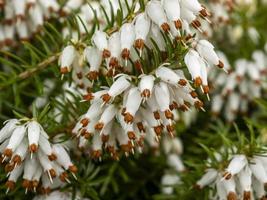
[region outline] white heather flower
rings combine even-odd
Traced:
[[[238,80],[242,80],[242,79],[244,76],[246,72],[247,68],[247,61],[244,59],[238,59],[235,63],[235,68],[236,66],[235,72],[238,79]]]
[[[190,74],[191,74],[192,78],[193,79],[196,86],[200,86],[202,84],[201,73],[201,66],[199,62],[199,54],[194,50],[192,49],[191,48],[185,56],[184,59],[186,65],[188,69]]]
[[[180,4],[179,0],[164,0],[163,3],[164,9],[166,13],[168,19],[173,23],[174,23],[176,29],[180,29],[182,27],[182,23],[180,17]]]
[[[159,66],[161,67],[158,67],[155,73],[155,75],[163,81],[173,85],[177,86],[178,84],[182,86],[186,85],[187,82],[174,71],[173,70],[169,68],[164,66]]]
[[[13,5],[15,13],[15,15],[17,19],[21,19],[21,20],[25,18],[25,0],[12,0]]]
[[[100,130],[101,131],[115,116],[117,112],[117,109],[115,105],[111,104],[104,110],[104,111],[101,116],[99,120],[97,121],[99,122],[95,125],[95,129],[97,130]]]
[[[107,58],[110,57],[110,51],[108,49],[108,41],[107,34],[105,32],[101,31],[97,30],[99,31],[95,31],[94,35],[92,37],[92,43],[94,43],[98,49],[102,52],[103,58]]]
[[[238,178],[240,183],[241,191],[243,194],[243,198],[246,199],[250,199],[252,194],[251,192],[252,182],[252,174],[251,170],[247,165],[245,168],[241,170],[242,171],[238,174]]]
[[[64,12],[69,13],[73,10],[75,10],[79,8],[79,6],[80,8],[83,2],[83,0],[68,0],[66,4],[64,5],[63,10]]]
[[[160,50],[160,51],[164,52],[166,48],[165,49],[166,45],[166,44],[163,37],[161,32],[158,26],[154,24],[152,24],[151,27],[151,31],[149,36],[152,37],[152,38],[156,43],[158,47]],[[148,44],[148,45],[151,49],[153,46],[153,44]],[[150,41],[151,40],[147,41],[150,42]]]
[[[17,148],[22,141],[25,135],[25,127],[23,126],[17,126],[14,130],[11,136],[8,144],[4,151],[4,156],[9,157],[11,157],[16,148]]]
[[[76,55],[76,50],[74,46],[70,45],[64,48],[60,57],[59,63],[60,65],[60,72],[63,74],[70,72],[71,67],[74,62]]]
[[[152,75],[142,75],[139,83],[139,89],[141,93],[141,96],[146,99],[150,97],[151,96],[154,85],[155,77]]]
[[[185,7],[195,14],[196,14],[202,10],[202,6],[201,5],[198,1],[199,0],[193,0],[189,1],[185,0],[180,0],[181,5],[184,7]]]
[[[181,159],[178,155],[174,154],[169,154],[171,155],[168,155],[167,161],[169,165],[169,166],[173,167],[177,172],[181,172],[185,170],[185,168],[184,164],[183,164]]]
[[[69,156],[67,152],[63,146],[58,144],[54,144],[56,145],[53,145],[52,150],[53,148],[53,151],[57,157],[57,160],[56,160],[58,164],[62,166],[65,170],[69,170],[70,172],[75,173],[77,172],[77,168],[71,161]]]
[[[233,156],[233,157],[231,161],[225,171],[227,172],[224,174],[224,178],[227,180],[231,179],[232,176],[238,173],[244,168],[247,163],[247,161],[246,156],[245,156],[241,154],[239,155],[237,155]]]
[[[173,186],[180,183],[180,177],[175,174],[164,174],[164,175],[161,180],[161,182],[163,189],[162,187],[162,192],[165,194],[171,194],[173,193],[173,189],[172,185]]]
[[[230,94],[228,104],[230,111],[235,113],[237,112],[239,107],[240,97],[237,93],[234,92]]]
[[[128,88],[129,88],[131,84],[130,83],[128,80],[130,78],[124,75],[123,75],[121,76],[113,83],[108,92],[109,93],[107,93],[102,96],[102,100],[107,103],[112,99],[110,98],[115,98],[115,97],[123,92]]]
[[[38,148],[38,145],[39,137],[41,133],[41,128],[40,124],[35,121],[31,121],[31,123],[30,121],[27,128],[28,134],[29,148],[32,153],[36,152]]]
[[[88,75],[87,75],[90,80],[96,80],[98,78],[99,74],[99,69],[101,65],[102,61],[102,54],[100,50],[94,47],[86,47],[84,51],[84,55],[86,59],[90,66],[90,69]]]
[[[9,120],[4,123],[4,127],[0,130],[0,143],[2,143],[5,139],[10,137],[13,131],[16,127],[19,121],[16,119],[11,119]]]
[[[130,50],[134,43],[135,39],[135,32],[134,25],[131,23],[125,23],[120,29],[120,36],[121,52],[121,56],[124,60],[128,60],[130,57]]]
[[[206,186],[211,184],[211,183],[215,181],[218,175],[218,174],[217,170],[213,169],[214,168],[211,168],[207,169],[205,173],[201,178],[201,179],[197,181],[196,186],[196,187],[201,189]]]
[[[162,6],[160,1],[154,0],[152,0],[148,2],[146,6],[146,12],[147,14],[153,22],[159,26],[165,32],[169,32],[170,30],[170,26],[169,26],[167,18],[164,12],[164,10]]]
[[[218,115],[220,112],[222,108],[223,104],[223,97],[219,94],[214,96],[213,96],[212,100],[212,104],[211,111],[212,111],[214,115]]]
[[[108,48],[111,54],[111,57],[109,61],[109,67],[114,68],[118,67],[119,65],[119,60],[121,52],[121,45],[120,38],[120,34],[119,32],[115,32],[109,37],[108,44]]]
[[[135,19],[134,20],[135,24],[134,28],[135,32],[136,39],[135,37],[135,42],[134,46],[138,49],[142,50],[144,47],[145,41],[149,32],[150,28],[150,21],[145,14],[146,13],[142,13],[138,15],[137,15]]]
[[[199,40],[197,43],[197,44],[196,48],[199,54],[210,63],[219,67],[222,68],[224,67],[224,64],[219,60],[218,56],[214,50],[214,46],[209,42],[206,40]]]
[[[227,180],[223,179],[222,182],[223,185],[225,189],[227,195],[227,199],[237,199],[236,188],[236,184],[234,179],[233,177]]]
[[[139,87],[134,87],[129,90],[129,93],[127,97],[127,101],[125,107],[125,111],[123,115],[124,115],[124,121],[127,123],[132,123],[134,119],[134,117],[140,106],[142,100],[140,92],[138,88]]]
[[[251,163],[249,164],[250,170],[251,168],[252,173],[256,179],[257,179],[262,183],[267,184],[267,174],[265,170],[265,168],[262,163],[258,158],[252,158],[254,159],[250,160]]]

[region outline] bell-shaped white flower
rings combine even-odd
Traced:
[[[238,175],[238,177],[240,184],[241,189],[243,193],[243,199],[250,199],[252,194],[251,192],[252,182],[252,173],[250,168],[248,167],[250,166],[246,166]]]
[[[96,80],[98,78],[99,74],[99,69],[101,65],[102,61],[102,54],[100,50],[94,47],[86,47],[86,49],[84,51],[84,55],[86,59],[90,66],[90,70],[87,76],[91,80]]]
[[[102,96],[102,100],[107,103],[112,99],[110,98],[114,98],[122,93],[128,88],[129,88],[131,84],[130,83],[128,80],[129,78],[126,76],[123,75],[119,77],[112,85],[109,90],[107,94],[105,94]]]
[[[197,44],[196,48],[199,54],[204,58],[210,63],[215,65],[221,68],[225,67],[224,66],[224,65],[220,59],[219,60],[218,56],[214,50],[214,46],[209,42],[206,40],[199,40]]]
[[[134,21],[135,21],[135,27],[134,25],[135,35],[135,42],[134,46],[138,49],[143,49],[144,47],[145,41],[149,32],[150,28],[150,21],[145,14],[146,13],[142,13],[138,15],[137,15]]]
[[[135,28],[133,24],[131,23],[125,23],[120,29],[120,36],[121,52],[122,50],[121,54],[122,58],[126,60],[130,58],[130,50],[134,43],[135,39]]]
[[[98,130],[102,130],[115,116],[117,112],[117,109],[115,105],[111,104],[104,110],[104,111],[101,116],[98,122],[95,126],[95,129]]]
[[[182,78],[176,73],[171,69],[167,67],[163,66],[159,66],[161,67],[158,67],[155,73],[155,75],[163,81],[177,86],[179,84],[183,86],[187,83],[186,82],[182,80]]]
[[[146,12],[147,14],[153,22],[159,26],[165,32],[169,32],[170,30],[170,26],[169,26],[167,18],[164,12],[164,10],[160,2],[161,1],[154,0],[152,0],[148,2],[146,6]]]
[[[206,173],[202,176],[200,180],[197,181],[196,186],[196,187],[201,189],[215,181],[218,175],[218,174],[217,170],[213,169],[214,168],[210,168],[208,169],[207,169]]]
[[[32,122],[29,122],[27,127],[28,135],[29,146],[30,152],[34,153],[35,152],[37,151],[38,147],[39,136],[41,132],[41,128],[39,124],[35,121],[30,121]]]
[[[155,77],[152,75],[144,75],[140,77],[142,78],[141,79],[139,83],[139,89],[141,93],[141,96],[144,98],[149,98],[151,96],[154,85]]]
[[[9,120],[4,123],[4,127],[0,130],[0,143],[1,143],[6,139],[11,136],[11,135],[19,122],[17,119],[11,119]]]
[[[168,19],[173,22],[176,28],[176,29],[180,29],[182,27],[182,23],[180,17],[180,4],[179,0],[164,0],[163,3],[164,9],[166,13]]]
[[[258,158],[252,158],[254,159],[250,160],[251,163],[249,164],[250,170],[251,168],[252,173],[256,179],[257,179],[262,183],[267,184],[267,174],[265,170],[265,168],[262,163]]]
[[[202,84],[201,73],[201,66],[199,62],[199,54],[194,50],[192,49],[191,48],[185,56],[184,59],[186,65],[188,69],[190,74],[191,74],[192,78],[193,79],[196,86],[200,86]]]
[[[113,68],[116,68],[119,64],[119,59],[121,51],[120,32],[116,32],[114,33],[109,37],[108,44],[108,48],[111,54],[111,57],[109,61],[109,66]]]
[[[69,72],[72,65],[76,56],[76,51],[74,46],[70,45],[64,48],[60,57],[59,63],[60,65],[60,71],[63,75],[64,74]]]
[[[139,87],[134,87],[130,89],[127,99],[126,106],[125,106],[124,121],[127,123],[133,123],[134,117],[140,106],[142,100],[140,92],[138,88]]]
[[[202,6],[201,5],[198,1],[199,0],[193,0],[189,1],[185,0],[180,0],[181,5],[184,7],[185,7],[195,14],[196,14],[202,10]]]
[[[108,43],[107,34],[105,32],[101,31],[97,30],[99,31],[95,31],[94,35],[92,37],[92,43],[94,43],[98,49],[102,52],[103,58],[107,58],[110,57],[111,54],[109,50],[108,49]]]
[[[234,155],[228,166],[225,171],[227,172],[224,174],[224,178],[227,180],[231,179],[232,176],[239,173],[245,166],[247,163],[247,159],[245,155],[239,154],[241,155]]]

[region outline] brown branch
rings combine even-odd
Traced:
[[[34,68],[29,69],[19,74],[12,80],[8,82],[4,85],[0,86],[0,90],[1,90],[14,83],[14,82],[23,80],[28,78],[32,76],[39,71],[40,71],[48,67],[59,58],[60,53],[56,53],[56,54],[48,58],[40,63]]]

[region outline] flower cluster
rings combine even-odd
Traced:
[[[206,173],[202,177],[196,184],[196,188],[201,189],[206,186],[216,187],[216,195],[210,199],[225,199],[229,200],[244,199],[244,200],[257,199],[266,200],[266,194],[265,189],[267,185],[267,160],[266,155],[256,155],[251,157],[241,154],[234,154],[231,159],[227,167],[223,169],[217,169],[210,167],[206,170]],[[222,159],[217,156],[217,157],[220,161]]]
[[[155,0],[147,2],[145,12],[138,12],[131,22],[124,23],[119,29],[109,33],[99,30],[94,33],[91,40],[92,45],[88,46],[80,41],[74,41],[64,49],[59,60],[61,74],[65,74],[71,71],[73,79],[80,87],[85,88],[84,100],[90,102],[90,108],[80,119],[73,131],[80,141],[80,147],[84,147],[87,143],[89,138],[92,138],[92,156],[98,158],[102,155],[102,145],[114,156],[118,153],[119,147],[127,154],[134,151],[135,146],[142,147],[144,139],[158,141],[163,131],[173,136],[175,121],[178,115],[177,110],[188,111],[192,105],[198,109],[203,109],[203,104],[194,89],[200,87],[204,93],[208,95],[209,89],[207,78],[207,69],[209,65],[215,65],[222,69],[224,65],[215,52],[212,44],[206,40],[199,40],[191,35],[190,26],[200,31],[201,24],[197,17],[208,18],[208,11],[197,1],[190,1],[166,0],[162,2]],[[156,47],[166,55],[167,49],[166,37],[170,38],[174,51],[179,44],[186,49],[186,53],[182,56],[183,62],[163,62],[156,66],[146,66],[144,60],[149,60],[150,53]],[[184,62],[193,80],[193,87],[184,72],[180,69]],[[95,83],[101,86],[95,89]],[[89,67],[85,66],[85,62],[89,63]],[[96,91],[91,93],[92,89]]]
[[[249,107],[249,103],[256,98],[260,98],[263,94],[263,92],[266,88],[266,79],[267,67],[267,57],[265,53],[260,50],[255,50],[252,55],[252,60],[240,59],[235,61],[233,69],[231,69],[230,65],[226,57],[223,53],[219,53],[225,64],[225,67],[229,70],[230,74],[228,76],[224,73],[209,73],[210,77],[213,81],[212,82],[217,90],[214,91],[214,95],[212,99],[212,111],[216,116],[220,113],[225,103],[225,117],[227,121],[232,122],[235,118],[238,113],[247,113]]]
[[[26,190],[26,192],[30,190],[36,192],[37,188],[40,188],[40,191],[44,193],[48,193],[53,183],[58,186],[65,182],[69,182],[68,171],[75,176],[77,169],[75,165],[71,161],[66,149],[60,144],[52,144],[48,141],[49,137],[40,124],[34,120],[27,120],[26,122],[23,120],[11,119],[5,123],[4,127],[0,131],[0,142],[1,162],[5,164],[5,171],[7,172],[8,179],[6,183],[7,191],[14,189],[16,183],[21,175],[23,179],[22,185]]]

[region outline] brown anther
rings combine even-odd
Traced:
[[[33,188],[37,188],[39,184],[39,181],[35,180],[33,180],[31,184]]]
[[[196,19],[195,21],[194,19],[194,24],[198,27],[202,26],[201,25],[200,21]]]
[[[143,49],[145,44],[144,42],[145,41],[141,39],[137,39],[136,41],[135,39],[134,47],[138,49]]]
[[[127,123],[132,123],[134,119],[134,117],[128,112],[126,113],[125,113],[124,117],[124,121]]]
[[[59,177],[62,182],[66,182],[66,181],[68,178],[68,173],[66,172],[62,172]]]
[[[82,89],[86,88],[85,87],[84,83],[80,83],[79,85],[78,83],[78,87]]]
[[[203,17],[207,17],[208,15],[207,11],[204,7],[200,12],[200,13]]]
[[[201,86],[202,82],[202,79],[200,77],[196,77],[194,81],[195,88],[196,87],[197,87]]]
[[[82,72],[80,72],[76,74],[78,79],[82,79],[83,77],[83,76]]]
[[[100,158],[102,154],[101,150],[94,150],[96,151],[92,151],[92,156],[91,154],[92,158],[96,159]]]
[[[163,113],[165,113],[165,117],[168,119],[169,119],[173,120],[174,116],[172,112],[169,110],[167,110]]]
[[[106,135],[102,134],[101,137],[102,142],[104,143],[108,142],[109,138],[109,135]]]
[[[192,97],[193,98],[199,97],[198,96],[198,95],[195,91],[191,91],[190,94]]]
[[[170,27],[168,23],[163,23],[161,26],[162,29],[165,33],[170,31]]]
[[[112,57],[109,62],[109,66],[112,68],[117,68],[119,66],[119,62],[117,58],[116,57]]]
[[[135,140],[136,138],[136,136],[134,132],[132,131],[128,131],[127,134],[129,139],[131,140]]]
[[[130,57],[130,53],[129,49],[124,48],[121,53],[121,56],[124,60],[128,60]]]
[[[144,126],[142,122],[138,122],[137,125],[139,131],[141,132],[145,132],[145,130]]]
[[[251,192],[249,191],[244,191],[243,194],[243,200],[251,200]]]
[[[169,104],[169,109],[171,110],[178,109],[178,105],[174,100],[170,106]]]
[[[13,149],[5,149],[3,154],[5,155],[3,156],[10,157],[11,157],[13,153],[12,150]]]
[[[10,163],[5,166],[5,171],[6,173],[10,172],[14,169],[15,165],[14,163]]]
[[[16,16],[16,21],[24,21],[25,20],[25,16],[21,14],[17,15]]]
[[[83,98],[84,100],[89,101],[93,100],[94,99],[94,95],[93,97],[92,93],[89,93],[83,96]]]
[[[31,181],[26,179],[24,179],[22,183],[22,187],[25,188],[29,189],[31,186]]]
[[[31,144],[29,147],[29,151],[33,153],[37,152],[38,148],[37,144]]]
[[[150,90],[148,89],[144,89],[141,94],[142,97],[149,98],[151,94]]]
[[[108,103],[110,101],[111,97],[109,94],[105,94],[101,96],[102,100],[106,103]]]
[[[78,172],[78,168],[74,165],[70,165],[72,166],[69,166],[68,170],[73,173],[77,173]]]
[[[13,190],[15,187],[15,182],[13,181],[8,180],[5,184],[5,185],[9,190]]]
[[[111,55],[110,51],[106,49],[104,49],[103,52],[102,56],[104,57],[102,58],[109,58]]]
[[[67,74],[69,71],[68,67],[64,66],[66,67],[61,67],[60,69],[60,73],[63,74]]]
[[[224,63],[223,62],[219,60],[219,64],[217,65],[219,68],[223,68],[224,67]]]
[[[227,200],[237,200],[237,196],[235,192],[229,192],[227,196]]]
[[[82,136],[86,139],[88,139],[92,136],[91,135],[90,133],[86,131],[84,135]]]
[[[97,71],[91,71],[87,74],[87,78],[92,81],[95,80],[97,80],[99,76],[99,72]]]
[[[140,72],[142,72],[142,65],[140,61],[138,60],[137,59],[134,63],[135,68]]]
[[[55,178],[57,175],[55,170],[51,168],[50,170],[49,168],[49,172],[52,178]]]
[[[116,151],[114,146],[109,146],[111,145],[107,146],[107,148],[106,148],[109,153],[114,154]]]
[[[160,120],[160,113],[158,111],[154,111],[153,113],[154,117],[156,120]]]
[[[22,161],[20,156],[18,155],[16,155],[12,158],[12,162],[15,164],[20,165]]]
[[[85,127],[88,125],[89,121],[89,119],[87,118],[83,118],[80,122],[84,128]]]
[[[48,155],[49,160],[52,161],[57,159],[57,156],[53,153],[50,155]]]
[[[197,190],[201,190],[202,189],[200,185],[196,184],[192,187]]]
[[[129,140],[128,144],[124,144],[120,145],[122,151],[126,152],[130,152],[133,147],[130,141]]]
[[[182,24],[181,20],[178,20],[174,21],[174,22],[176,29],[181,29],[182,28]]]
[[[159,136],[160,136],[162,132],[162,126],[155,126],[157,127],[153,127],[154,131],[158,137]]]
[[[185,79],[180,79],[178,83],[178,84],[182,86],[186,86],[187,82]]]
[[[197,109],[198,109],[202,108],[204,104],[203,103],[203,102],[199,100],[194,103],[194,104]]]
[[[172,124],[168,124],[166,127],[168,132],[172,134],[174,133],[175,129],[174,125]]]
[[[97,130],[100,130],[98,131],[102,130],[103,126],[104,128],[104,123],[100,122],[98,122],[95,126],[94,128]]]
[[[207,85],[203,86],[203,90],[205,94],[208,94],[209,92],[209,87],[210,86]]]
[[[185,106],[187,105],[181,105],[179,108],[180,110],[184,112],[188,110],[189,109]]]
[[[223,177],[227,180],[231,179],[232,177],[232,176],[229,172],[225,172],[223,175]]]
[[[49,187],[46,188],[42,187],[41,190],[41,194],[45,194],[43,195],[48,194],[51,192],[51,188]]]
[[[190,34],[188,34],[185,38],[186,42],[187,41],[193,38],[194,37]]]

